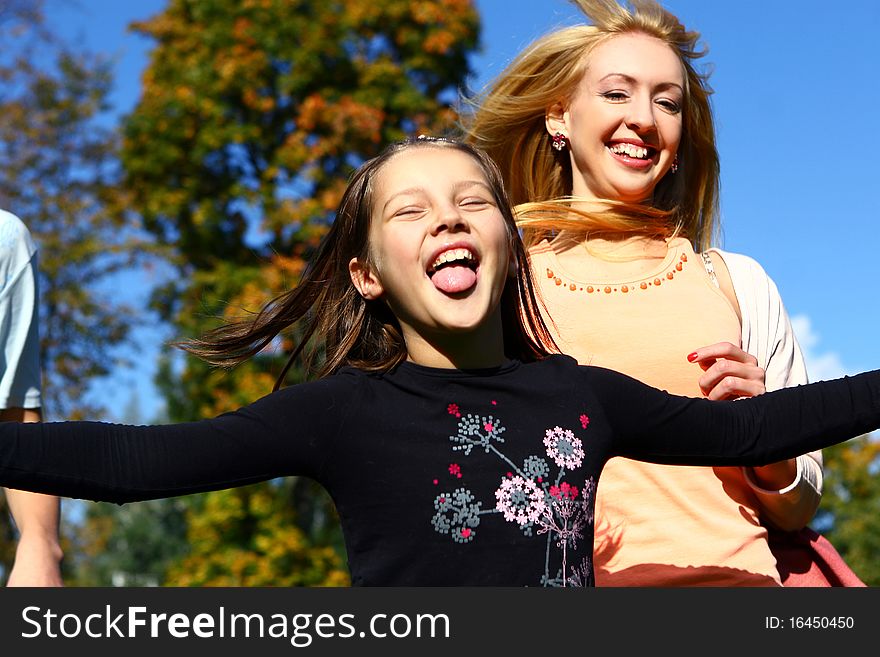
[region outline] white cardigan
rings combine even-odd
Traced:
[[[742,349],[756,357],[759,366],[765,370],[765,386],[768,391],[808,383],[808,377],[804,359],[776,285],[756,261],[747,256],[710,248],[709,252],[722,258],[729,272],[742,317]],[[765,519],[782,530],[797,530],[807,525],[815,514],[821,500],[823,479],[821,450],[797,457],[797,475],[793,483],[779,491],[763,489],[755,483],[749,468],[744,468],[745,477],[761,503]]]

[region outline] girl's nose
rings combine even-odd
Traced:
[[[435,235],[445,231],[455,232],[462,231],[467,231],[469,227],[467,220],[456,204],[453,203],[440,207],[432,231]]]

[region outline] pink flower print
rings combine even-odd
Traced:
[[[581,440],[575,437],[571,430],[558,427],[546,430],[545,437],[543,441],[548,455],[558,466],[570,469],[580,467],[584,456]]]
[[[491,422],[488,422],[484,423],[484,430],[488,432],[492,432],[494,430],[494,426]]]
[[[571,570],[572,574],[564,584],[573,587],[586,587],[593,581],[591,559],[588,557],[584,557],[580,565],[577,567],[572,566]]]
[[[450,403],[447,408],[447,412],[451,415],[455,416],[460,419],[461,415],[458,405],[454,403]]]
[[[589,524],[593,524],[594,518],[593,498],[596,490],[596,483],[592,477],[585,482],[582,492],[582,498],[585,520]]]
[[[577,496],[579,491],[577,487],[571,485],[566,482],[562,482],[559,486],[554,485],[550,487],[549,494],[556,499],[563,499],[574,500]]]
[[[515,522],[521,527],[537,520],[546,509],[543,491],[530,479],[525,479],[519,475],[511,478],[502,479],[501,484],[495,492],[496,500],[496,509],[504,515],[504,519],[509,522]]]
[[[460,466],[456,463],[449,464],[448,470],[450,474],[457,477],[461,479],[462,475]]]
[[[546,533],[554,537],[557,547],[562,548],[562,574],[566,574],[568,570],[567,564],[569,547],[577,549],[577,541],[583,539],[584,529],[588,522],[584,514],[589,504],[573,501],[577,494],[577,488],[562,482],[559,487],[553,486],[550,492],[556,499],[549,502],[536,522],[539,527],[538,535]],[[563,580],[561,585],[566,586],[568,581]]]
[[[497,405],[497,401],[496,400],[492,400],[491,403],[493,406]]]
[[[438,485],[439,483],[438,479],[434,478],[436,479],[433,479],[433,483],[434,485]]]
[[[590,421],[589,417],[585,414],[581,414],[579,419],[580,419],[581,424],[582,428],[586,429],[589,425]]]
[[[471,534],[472,533],[470,528],[464,528],[460,530],[460,536],[465,539],[469,538]]]

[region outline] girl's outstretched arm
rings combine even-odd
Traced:
[[[133,426],[93,422],[69,422],[36,424],[0,423],[0,485],[75,498],[124,503],[241,486],[281,476],[300,474],[319,479],[329,448],[328,443],[346,414],[352,391],[349,377],[339,376],[283,389],[241,409],[210,419],[191,423],[145,426]]]
[[[619,373],[594,367],[582,368],[589,378],[614,434],[615,455],[656,463],[713,466],[756,466],[770,463],[845,441],[880,427],[880,370],[844,378],[782,389],[751,398],[731,401],[713,401],[670,395]]]

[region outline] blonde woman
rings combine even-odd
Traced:
[[[699,34],[685,29],[674,15],[652,0],[633,1],[627,8],[612,0],[575,1],[592,23],[560,29],[533,42],[474,102],[476,110],[466,127],[469,140],[489,152],[501,167],[530,249],[531,262],[561,349],[582,363],[610,367],[677,394],[731,400],[808,382],[803,358],[775,285],[754,259],[712,248],[717,222],[719,167],[707,80],[696,68]],[[599,586],[780,586],[789,574],[771,551],[768,527],[791,532],[805,528],[819,505],[822,487],[822,453],[817,452],[758,468],[676,468],[615,458],[604,471],[597,501],[596,575]],[[786,580],[788,585],[824,585],[814,570]],[[862,584],[831,549],[845,582]]]

